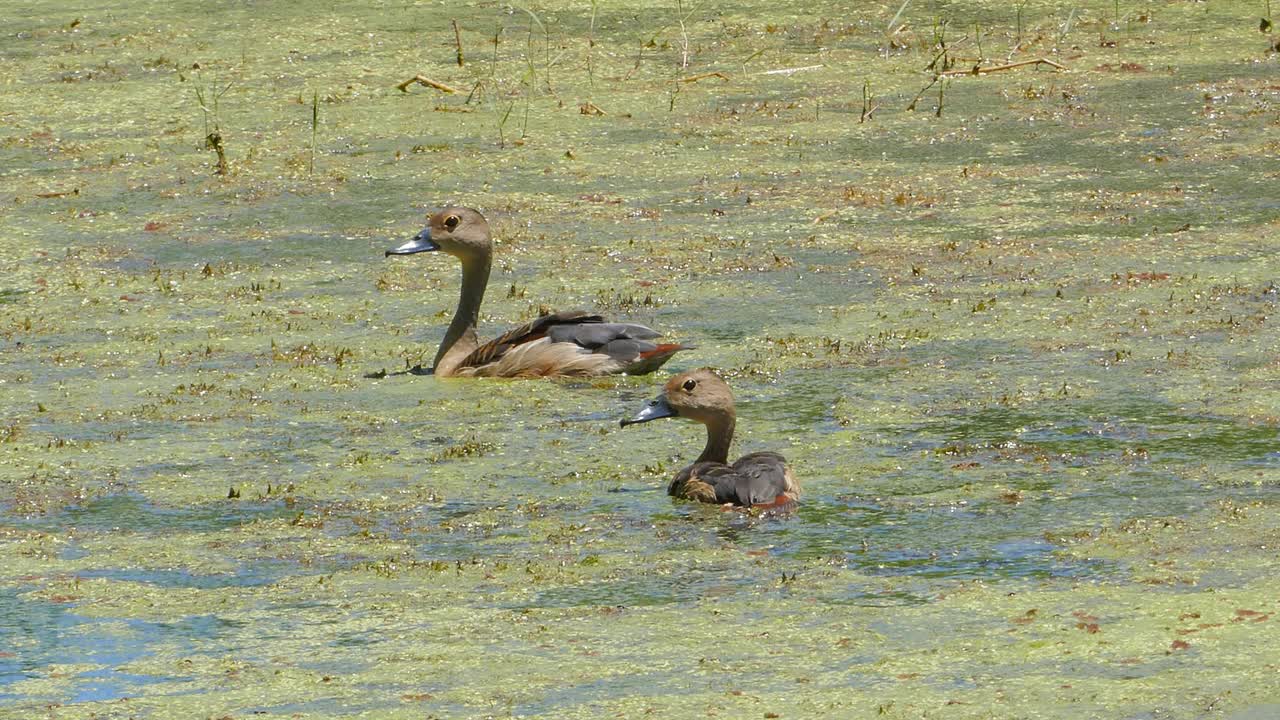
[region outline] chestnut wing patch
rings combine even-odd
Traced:
[[[683,484],[679,497],[706,503],[714,503],[718,502],[715,489],[707,483],[697,479],[690,479]]]

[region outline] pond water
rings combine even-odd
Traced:
[[[1280,374],[1276,279],[1280,272],[1280,56],[1264,3],[887,2],[834,10],[815,3],[493,3],[59,4],[37,0],[9,8],[0,44],[0,713],[0,717],[614,717],[1263,718],[1280,705],[1274,649],[1280,640]],[[667,376],[564,381],[467,381],[375,373],[430,362],[458,295],[458,266],[447,256],[382,257],[421,228],[424,214],[454,201],[482,209],[498,241],[481,331],[490,335],[548,309],[597,308],[695,346],[666,369],[718,368],[738,396],[737,453],[771,449],[787,455],[806,492],[794,517],[761,518],[673,501],[665,482],[701,450],[702,429],[677,421],[619,429]],[[419,74],[460,91],[396,85]]]

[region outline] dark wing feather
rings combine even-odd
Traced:
[[[643,325],[605,322],[601,316],[579,311],[566,311],[542,316],[526,324],[509,331],[476,349],[463,360],[460,367],[477,367],[496,361],[514,346],[546,337],[557,343],[569,342],[595,353],[604,354],[628,366],[623,370],[636,374],[653,371],[684,346],[676,345],[658,345],[648,340],[658,337],[659,333]]]
[[[790,480],[785,458],[774,452],[759,452],[742,456],[733,464],[732,469],[737,477],[735,491],[741,505],[750,506],[770,503],[789,490]]]
[[[784,458],[777,453],[761,452],[744,455],[731,466],[716,462],[697,462],[678,473],[668,489],[669,494],[695,500],[746,507],[769,506],[778,511],[784,512],[794,508],[799,489],[791,478]]]
[[[660,344],[650,341],[660,336],[658,332],[642,325],[626,323],[597,323],[591,324],[558,325],[549,329],[548,336],[555,342],[572,342],[595,353],[605,354],[624,365],[623,371],[634,375],[645,374],[658,368],[677,352],[688,348],[679,344]]]
[[[540,316],[532,321],[513,329],[482,345],[471,353],[460,363],[459,367],[479,367],[497,360],[514,346],[540,339],[547,336],[549,332],[561,326],[571,327],[603,323],[603,317],[581,311],[564,311]]]
[[[668,488],[668,494],[677,497],[709,503],[734,503],[731,494],[733,473],[732,468],[721,463],[704,461],[695,463],[681,470],[673,479]]]
[[[595,349],[616,340],[646,340],[657,337],[659,333],[645,326],[625,323],[612,323],[598,322],[590,324],[561,324],[549,329],[548,336],[555,342],[572,342],[589,349]]]
[[[739,493],[739,485],[744,478],[732,467],[716,463],[706,463],[707,467],[701,471],[695,470],[696,477],[714,487],[716,495],[716,502],[721,503],[730,503],[734,505],[750,505],[749,501],[745,503]]]

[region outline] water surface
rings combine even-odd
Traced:
[[[1258,32],[1261,4],[891,3],[833,11],[805,3],[662,4],[555,2],[530,6],[98,4],[25,3],[11,9],[0,47],[0,191],[0,715],[16,717],[1081,717],[1265,717],[1275,706],[1277,495],[1277,142],[1280,102],[1273,34]],[[794,518],[763,519],[670,501],[664,483],[699,451],[701,429],[674,421],[621,430],[616,423],[655,393],[660,377],[567,382],[444,382],[421,376],[364,377],[430,361],[457,294],[457,268],[448,257],[382,258],[446,201],[479,206],[499,236],[495,269],[482,320],[491,333],[550,308],[595,307],[697,345],[672,368],[718,367],[739,397],[739,449],[784,451],[807,490]],[[1059,63],[933,80],[932,60],[954,70],[1043,58]],[[420,73],[463,91],[394,86]],[[229,166],[221,176],[206,137],[219,133]],[[457,19],[466,64],[457,65],[453,20]]]

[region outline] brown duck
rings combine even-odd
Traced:
[[[653,372],[686,346],[650,342],[660,334],[644,325],[606,322],[601,316],[577,310],[543,315],[482,345],[476,333],[479,311],[490,273],[492,257],[492,236],[488,223],[478,211],[463,207],[448,207],[428,217],[428,226],[408,242],[386,252],[386,256],[438,251],[457,257],[463,269],[459,303],[434,360],[433,374],[443,377],[458,376],[511,377],[590,376],[623,373],[637,375]]]
[[[668,495],[704,502],[775,511],[793,510],[801,491],[784,458],[774,452],[758,452],[742,456],[732,464],[728,464],[728,453],[733,437],[736,419],[734,398],[728,384],[708,368],[676,375],[667,382],[662,395],[651,401],[632,419],[620,421],[622,426],[648,422],[660,418],[680,416],[707,426],[707,442],[703,451],[694,463],[678,472],[668,487]]]

